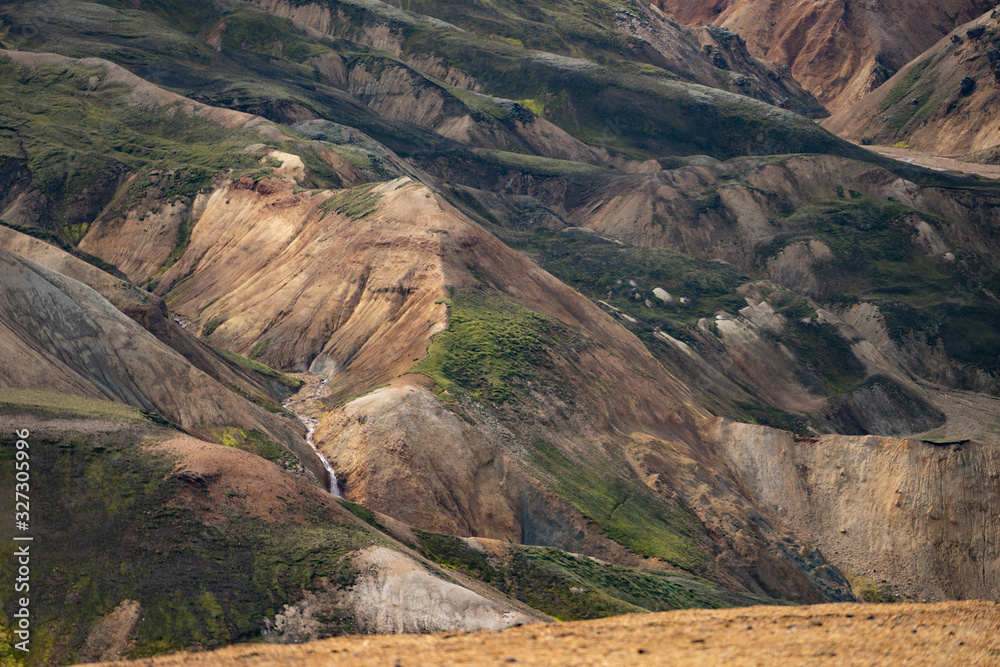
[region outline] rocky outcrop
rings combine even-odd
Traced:
[[[107,661],[120,659],[132,645],[134,636],[141,622],[142,606],[135,600],[124,600],[110,613],[98,622],[89,632],[80,653],[81,659],[91,661]]]
[[[496,631],[515,626],[537,623],[544,616],[487,599],[477,593],[433,575],[419,562],[398,552],[381,547],[373,547],[356,554],[353,562],[360,572],[359,579],[346,595],[346,603],[360,631],[373,634],[427,633],[448,630],[472,631],[483,630]]]
[[[768,428],[715,420],[705,424],[705,436],[729,458],[731,470],[756,500],[775,513],[792,529],[813,536],[824,555],[857,583],[883,585],[896,595],[919,600],[994,598],[998,595],[998,529],[989,512],[1000,500],[1000,462],[996,448],[972,441],[964,444],[938,445],[898,438],[829,436],[802,437]]]

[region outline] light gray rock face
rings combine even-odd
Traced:
[[[730,468],[756,501],[782,518],[796,533],[810,535],[824,555],[848,576],[877,584],[886,582],[899,597],[921,600],[1000,598],[1000,521],[996,520],[1000,502],[1000,449],[974,441],[943,445],[898,438],[829,435],[805,438],[774,429],[718,420],[707,432],[729,459]]]
[[[468,631],[496,631],[515,626],[539,622],[548,618],[540,614],[529,615],[502,601],[488,599],[478,593],[434,575],[424,565],[407,555],[384,547],[374,546],[355,554],[354,561],[359,573],[356,584],[347,591],[325,590],[306,594],[302,600],[278,613],[265,632],[265,639],[274,643],[295,643],[316,639],[323,626],[318,619],[334,610],[348,614],[355,631],[367,634],[429,633],[449,630]]]

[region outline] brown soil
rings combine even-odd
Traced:
[[[886,146],[899,144],[932,154],[990,163],[997,162],[994,149],[1000,142],[1000,130],[996,121],[1000,96],[1000,80],[994,73],[994,65],[989,54],[996,44],[990,37],[1000,24],[995,11],[958,27],[911,61],[884,84],[852,105],[843,108],[822,123],[824,128],[848,140],[857,141],[867,137],[872,143]],[[975,82],[971,89],[963,90],[961,82],[967,79]],[[982,30],[987,36],[976,38],[968,36],[976,30]]]
[[[825,664],[834,665],[996,665],[1000,660],[1000,608],[996,602],[971,601],[952,603],[883,605],[834,604],[805,607],[759,607],[718,610],[688,610],[646,615],[630,615],[595,621],[527,626],[502,631],[466,634],[453,632],[425,635],[341,637],[303,645],[242,645],[202,654],[178,654],[140,661],[149,666],[200,665],[360,665],[524,664],[539,665],[649,665],[658,664],[721,665]]]
[[[769,0],[703,0],[696,2],[677,0],[651,0],[653,4],[684,24],[712,24],[733,30],[744,37],[753,55],[788,66],[796,80],[833,112],[847,107],[884,82],[882,66],[890,68],[890,73],[905,65],[955,27],[978,16],[992,8],[992,4],[983,0],[966,0],[946,2],[939,0],[911,0],[907,2],[851,3],[844,1],[817,3],[810,0],[783,1]]]

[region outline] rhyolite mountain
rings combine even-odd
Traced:
[[[810,0],[783,2],[772,0],[651,0],[651,4],[683,24],[694,26],[709,25],[734,31],[747,43],[749,52],[763,59],[788,67],[796,80],[830,110],[836,112],[848,107],[879,86],[917,56],[955,28],[994,8],[995,4],[988,0],[896,0],[888,2],[859,2],[855,0],[816,3]]]
[[[680,29],[643,3],[385,3],[373,1],[159,3],[13,2],[0,8],[0,341],[0,415],[8,435],[22,423],[32,430],[38,538],[37,661],[58,663],[159,653],[256,639],[293,642],[340,633],[476,629],[681,607],[874,599],[997,598],[1000,408],[1000,187],[991,181],[898,164],[837,138],[813,122],[817,101],[728,33]],[[323,463],[311,443],[332,463],[343,498],[331,496]],[[12,449],[4,446],[1,477],[13,476]]]
[[[961,26],[915,58],[884,84],[855,104],[825,120],[825,127],[845,138],[871,144],[896,145],[941,155],[956,155],[967,161],[997,163],[1000,134],[997,122],[1000,94],[1000,14],[993,10]]]

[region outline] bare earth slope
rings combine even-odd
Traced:
[[[997,162],[996,149],[1000,142],[997,119],[1000,112],[1000,66],[1000,20],[995,10],[957,28],[910,62],[880,87],[859,101],[822,122],[824,127],[845,138],[885,145],[899,144],[905,147],[938,155],[957,156],[976,162]]]
[[[592,617],[681,606],[990,596],[997,569],[996,397],[978,395],[958,427],[947,421],[971,391],[1000,393],[999,321],[1000,190],[993,184],[891,163],[834,137],[801,116],[726,92],[662,78],[644,65],[625,76],[581,56],[608,58],[631,69],[640,38],[588,39],[586,51],[546,52],[460,30],[379,2],[266,3],[299,24],[242,6],[204,33],[163,28],[174,5],[156,14],[57,0],[68,22],[115,15],[119,33],[146,27],[129,58],[162,53],[167,34],[197,55],[153,73],[204,101],[295,122],[288,128],[170,94],[105,62],[17,51],[0,59],[0,102],[13,127],[0,137],[18,227],[74,244],[124,272],[122,283],[12,234],[0,234],[0,339],[22,354],[0,367],[3,386],[123,400],[168,414],[191,432],[159,447],[186,466],[174,475],[148,459],[139,478],[169,483],[137,509],[173,508],[161,498],[182,492],[198,521],[228,526],[185,582],[187,628],[170,628],[147,614],[140,655],[259,638],[281,643],[353,630],[392,632],[505,627],[528,619]],[[264,461],[270,439],[257,437],[257,457],[190,436],[229,441],[284,424],[302,448],[301,430],[278,405],[257,406],[238,394],[267,399],[216,365],[217,355],[266,376],[260,361],[309,380],[297,406],[319,423],[309,434],[339,473],[343,503]],[[117,560],[104,580],[119,585],[100,606],[82,604],[71,649],[96,620],[135,616]],[[480,73],[504,70],[490,84],[525,103],[479,95],[467,75],[426,57],[428,43],[456,48]],[[254,588],[241,606],[198,600],[202,567],[216,549],[244,562],[205,580],[211,595]],[[965,433],[971,412],[983,420],[971,443],[922,442],[915,432]],[[64,476],[107,495],[102,467]],[[55,625],[69,606],[58,589],[45,609]],[[744,57],[736,37],[712,30],[730,57]],[[619,107],[633,110],[616,130],[601,131]],[[274,531],[297,518],[305,527],[274,542]],[[68,136],[95,147],[87,162]],[[738,425],[713,413],[782,427]],[[125,445],[100,456],[132,461]],[[95,184],[79,207],[79,179]],[[71,50],[85,53],[95,45],[78,37]],[[163,608],[167,586],[148,594]],[[552,82],[567,96],[539,95]],[[776,155],[715,160],[763,150]]]
[[[0,334],[10,354],[0,372],[0,385],[10,389],[40,389],[92,398],[116,400],[158,414],[194,434],[201,434],[208,439],[219,439],[231,428],[257,429],[298,454],[308,470],[319,464],[303,442],[295,423],[266,410],[233,393],[140,327],[89,286],[57,273],[19,255],[0,249],[3,323]]]
[[[789,3],[770,0],[723,0],[700,2],[686,2],[682,0],[653,0],[654,4],[684,24],[713,24],[731,29],[742,36],[757,56],[789,66],[795,79],[833,112],[843,109],[861,98],[955,27],[992,8],[994,3],[981,0],[963,0],[959,2],[932,0],[863,3],[852,0],[818,3],[808,0]]]
[[[828,605],[794,608],[755,607],[731,610],[689,610],[650,615],[626,616],[603,620],[517,628],[495,633],[332,639],[300,646],[236,646],[209,653],[176,654],[140,662],[157,667],[208,665],[325,665],[333,661],[354,665],[488,665],[512,663],[549,666],[576,665],[649,665],[653,664],[722,665],[814,664],[819,665],[934,665],[949,664],[982,665],[996,664],[1000,618],[996,602],[881,605]]]
[[[840,554],[835,568],[802,532],[791,531],[734,476],[727,455],[700,435],[695,419],[706,416],[685,387],[618,320],[497,239],[433,189],[409,177],[340,190],[301,189],[293,155],[271,152],[278,165],[234,180],[218,179],[191,210],[189,239],[174,263],[155,276],[155,289],[178,314],[212,342],[286,370],[311,371],[328,380],[316,440],[339,471],[347,498],[426,530],[560,547],[631,566],[680,567],[735,588],[808,602],[850,596],[843,573],[858,574]],[[869,164],[819,156],[613,176],[584,192],[514,181],[572,219],[636,244],[665,245],[754,268],[752,253],[779,233],[771,217],[821,196],[859,189],[851,198],[898,196],[939,209],[954,205],[951,200]],[[717,330],[751,384],[769,388],[777,384],[755,358],[765,339],[752,321],[766,322],[768,305],[750,289],[745,303],[756,310],[744,319],[716,314]],[[107,261],[116,261],[146,233],[148,223],[136,215],[96,224],[86,248]],[[773,278],[818,299],[825,296],[817,279],[824,244],[805,258],[777,258]],[[796,381],[792,365],[772,398],[780,408],[809,411],[823,401]],[[877,349],[867,348],[873,370],[886,366],[910,392],[913,383]],[[892,582],[907,596],[939,595],[917,577]],[[401,378],[414,366],[433,380],[427,386]],[[967,578],[952,584],[966,596],[978,591],[980,583]],[[955,569],[984,566],[978,554],[963,556]],[[909,507],[904,516],[921,525],[931,520]],[[138,282],[151,278],[152,266],[133,276]],[[967,243],[992,244],[977,233]],[[805,312],[837,322],[833,313]],[[982,212],[983,225],[993,224],[992,213]],[[774,360],[788,356],[774,345]]]

